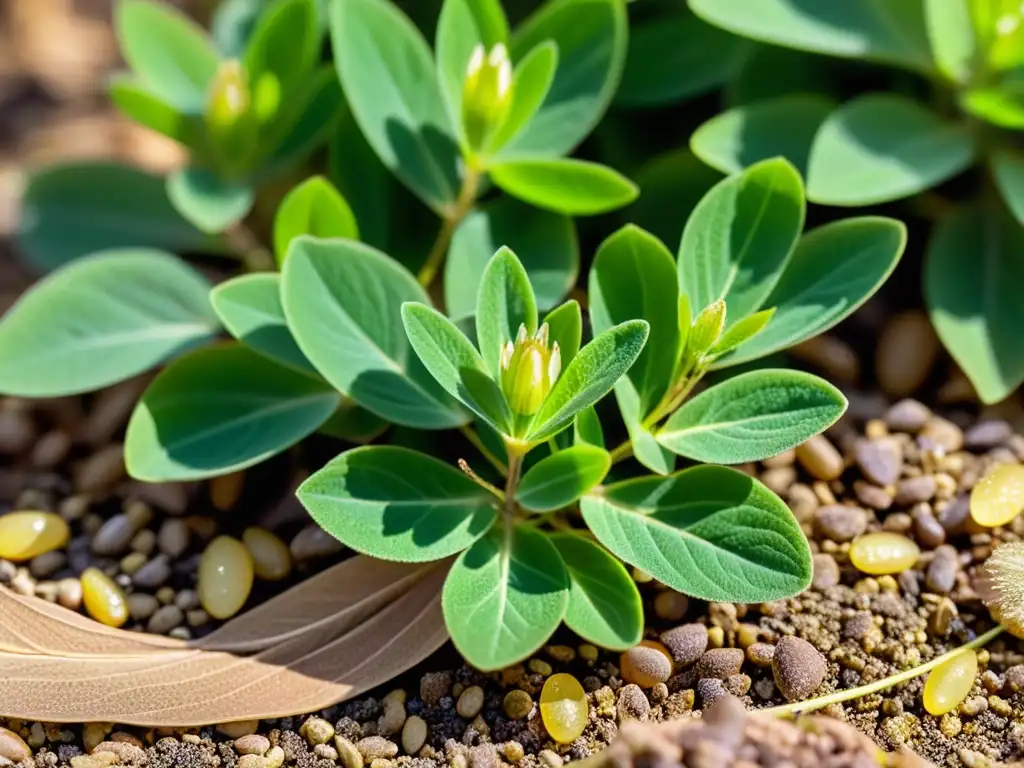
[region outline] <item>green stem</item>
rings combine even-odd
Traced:
[[[633,454],[633,447],[630,439],[627,439],[610,452],[611,462],[614,464],[627,458]]]
[[[458,198],[452,206],[444,212],[442,225],[438,235],[418,275],[418,282],[426,288],[432,283],[444,261],[452,237],[459,224],[472,209],[475,202],[482,175],[481,170],[469,165],[464,176]]]
[[[500,489],[485,480],[475,473],[466,461],[460,458],[457,462],[460,469],[475,483],[479,485],[493,494],[502,502],[506,502],[506,496]]]
[[[505,491],[505,512],[508,519],[513,519],[516,509],[515,494],[520,478],[524,454],[514,450],[510,446],[508,450],[509,455],[508,474]]]
[[[503,477],[507,477],[508,473],[508,467],[492,452],[487,447],[479,436],[472,427],[465,425],[458,429],[466,438]]]
[[[680,380],[666,392],[659,403],[643,421],[641,425],[643,429],[650,430],[659,422],[677,409],[690,394],[703,375],[704,371],[697,369],[684,378]],[[631,456],[633,452],[631,440],[627,439],[610,452],[611,462],[615,464]]]
[[[1004,631],[1002,624],[996,627],[965,644],[916,667],[859,687],[840,691],[813,699],[764,709],[758,712],[779,716],[798,714],[817,710],[833,704],[840,703],[875,693],[915,678],[933,669],[966,650],[973,650],[984,646]]]

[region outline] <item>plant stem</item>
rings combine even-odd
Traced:
[[[238,222],[227,230],[224,234],[231,248],[235,250],[245,265],[247,272],[258,272],[273,271],[275,267],[274,257],[245,224]]]
[[[482,174],[479,169],[471,165],[467,165],[458,198],[452,206],[444,212],[441,229],[418,275],[418,282],[426,288],[431,284],[444,261],[450,242],[455,230],[474,205]]]
[[[633,454],[633,447],[630,439],[627,439],[610,452],[611,463],[614,464],[627,458]]]
[[[644,430],[649,430],[680,406],[703,376],[703,371],[698,369],[679,381],[665,393],[660,402],[642,422],[641,426]],[[627,439],[610,452],[611,462],[615,464],[629,457],[634,453],[631,440]]]
[[[505,491],[505,509],[506,517],[511,520],[514,517],[516,504],[515,501],[515,493],[519,482],[524,454],[509,448],[509,458],[508,473]]]
[[[847,701],[881,691],[919,676],[933,669],[966,650],[974,650],[985,645],[1005,630],[1001,624],[969,642],[916,667],[859,687],[841,691],[813,699],[764,709],[758,711],[775,716],[782,716],[813,711],[833,704]]]
[[[490,451],[476,432],[469,425],[464,425],[458,429],[466,438],[503,477],[507,477],[508,473],[508,467],[494,453]]]
[[[466,461],[460,458],[457,463],[460,469],[474,482],[490,492],[503,502],[506,500],[505,494],[498,488],[485,480],[475,473]]]

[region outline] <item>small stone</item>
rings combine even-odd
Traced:
[[[1024,690],[1024,665],[1018,664],[1008,668],[1005,673],[1005,686],[1010,694]]]
[[[281,746],[272,746],[265,756],[267,763],[267,768],[281,768],[285,761],[285,754]]]
[[[142,567],[146,564],[147,558],[140,553],[132,552],[122,558],[119,564],[120,571],[127,576],[131,576]]]
[[[537,756],[539,761],[544,768],[560,768],[564,765],[562,758],[552,750],[544,749],[539,752]]]
[[[373,760],[379,758],[383,758],[388,759],[396,756],[399,750],[398,745],[380,736],[371,736],[359,740],[355,745],[359,752],[365,760]],[[343,753],[339,748],[339,756]]]
[[[32,751],[22,738],[16,733],[6,728],[0,727],[0,757],[10,760],[13,763],[18,763],[32,759]]]
[[[414,755],[419,752],[425,743],[428,735],[428,726],[426,722],[422,717],[414,715],[408,718],[405,722],[401,733],[402,746],[406,753],[410,755]]]
[[[0,515],[0,558],[15,562],[27,561],[49,552],[63,548],[70,540],[70,529],[66,521],[58,515],[50,512],[23,510]]]
[[[460,717],[469,720],[473,719],[482,709],[484,702],[484,692],[482,688],[474,685],[465,689],[459,697],[456,706],[456,710]]]
[[[71,768],[106,768],[118,763],[120,759],[118,755],[109,751],[97,752],[92,754],[75,756],[70,759]]]
[[[834,557],[828,554],[819,553],[814,555],[812,559],[813,569],[812,585],[815,589],[822,590],[830,588],[839,584],[841,571]]]
[[[674,590],[669,589],[661,592],[654,598],[654,610],[658,618],[669,621],[679,621],[686,615],[689,605],[689,597]]]
[[[362,754],[353,742],[348,739],[335,735],[335,747],[345,768],[362,768],[364,764],[364,759]]]
[[[173,560],[184,554],[189,544],[189,531],[187,523],[182,518],[167,518],[161,525],[157,535],[157,548],[165,555]]]
[[[928,631],[932,634],[939,637],[945,637],[949,630],[952,620],[957,616],[958,612],[955,603],[947,597],[942,599],[938,604],[929,618]]]
[[[185,589],[176,593],[173,600],[174,604],[184,611],[193,610],[199,608],[201,604],[198,593],[194,590],[189,589]]]
[[[933,367],[940,348],[938,339],[930,321],[925,313],[917,309],[901,312],[892,316],[882,331],[875,349],[875,373],[882,391],[891,398],[904,397],[917,391],[926,381]]]
[[[184,615],[180,608],[172,604],[163,606],[156,610],[147,623],[147,631],[152,634],[166,634],[183,623],[184,619]]]
[[[796,459],[812,477],[818,480],[829,481],[836,479],[841,475],[845,467],[842,456],[828,440],[824,435],[816,435],[795,448]]]
[[[83,600],[87,613],[98,621],[112,627],[120,627],[126,622],[129,616],[126,596],[123,590],[109,577],[96,567],[90,567],[80,576],[83,592]]]
[[[383,715],[377,720],[378,735],[391,736],[401,731],[407,717],[405,705],[405,692],[401,688],[390,693],[382,699]]]
[[[302,725],[299,732],[311,745],[325,744],[335,737],[335,727],[322,718],[313,716],[307,719]]]
[[[259,720],[239,720],[219,724],[215,727],[217,732],[233,739],[241,738],[256,733],[259,728]]]
[[[133,537],[137,529],[123,512],[108,519],[93,537],[90,543],[91,549],[95,554],[108,557],[117,557],[128,551]]]
[[[745,674],[734,674],[725,679],[724,683],[724,687],[727,692],[735,696],[744,696],[749,691],[752,682],[750,677]]]
[[[214,477],[210,482],[209,493],[212,504],[217,510],[225,512],[234,507],[240,497],[244,484],[244,471],[240,471]]]
[[[1001,420],[987,420],[976,423],[964,433],[964,443],[966,448],[974,450],[987,450],[1002,445],[1013,435],[1013,428],[1008,422]]]
[[[450,672],[427,672],[422,677],[420,683],[420,697],[424,704],[431,707],[436,706],[443,697],[449,695],[452,687],[452,677]]]
[[[661,634],[660,639],[662,643],[668,650],[675,664],[682,668],[690,666],[698,660],[708,647],[708,628],[702,624],[693,623],[676,627]]]
[[[237,540],[227,536],[219,536],[210,543],[204,551],[198,568],[198,591],[203,608],[212,616],[219,619],[227,619],[239,611],[244,605],[252,588],[254,572],[251,557],[245,547]]]
[[[715,701],[723,696],[728,695],[724,687],[723,681],[716,678],[705,678],[697,681],[697,693],[701,701],[702,708],[706,709],[712,705]]]
[[[940,731],[948,738],[952,739],[959,735],[963,727],[960,717],[953,713],[947,713],[942,716],[940,722]]]
[[[616,710],[620,722],[632,719],[643,721],[647,721],[650,711],[650,703],[639,686],[631,683],[623,686],[618,692]]]
[[[932,416],[920,432],[918,438],[920,444],[927,449],[939,448],[947,454],[961,450],[964,442],[962,429],[952,422],[937,416]]]
[[[511,741],[499,745],[499,750],[504,758],[510,762],[517,763],[525,757],[525,751],[523,747],[519,742]]]
[[[746,656],[749,661],[757,666],[764,667],[770,666],[775,652],[775,645],[768,643],[755,643],[746,649]]]
[[[883,438],[875,440],[862,439],[857,442],[854,454],[858,466],[868,479],[878,485],[885,486],[894,484],[898,479],[901,471],[903,460],[903,451],[899,442],[891,438]]]
[[[154,590],[163,586],[170,580],[172,573],[170,562],[166,555],[161,554],[146,563],[132,575],[132,583],[137,587],[149,590]]]
[[[892,506],[894,500],[892,496],[884,489],[858,478],[853,483],[853,487],[854,493],[860,503],[869,508],[880,511],[885,510]]]
[[[957,573],[959,569],[959,560],[957,550],[950,545],[942,545],[935,550],[932,560],[928,566],[925,577],[925,583],[928,589],[939,594],[949,593],[955,585]]]
[[[777,642],[772,662],[773,677],[777,686],[788,701],[797,701],[805,699],[816,691],[824,681],[827,670],[826,659],[815,647],[805,640],[792,636],[784,636]]]
[[[315,559],[333,556],[344,551],[344,545],[317,525],[311,524],[302,529],[292,540],[289,547],[292,558],[300,563]]]
[[[946,537],[946,532],[939,522],[932,514],[926,505],[922,505],[913,513],[914,533],[915,537],[919,543],[926,547],[933,549],[944,543]]]
[[[505,695],[503,702],[503,708],[507,716],[513,720],[521,720],[527,717],[532,710],[534,703],[529,693],[520,689],[514,689]]]
[[[152,554],[156,547],[156,533],[152,530],[148,528],[144,528],[136,533],[131,542],[130,547],[132,551],[148,557]]]
[[[909,506],[930,500],[934,497],[937,487],[936,478],[932,475],[922,475],[917,477],[905,478],[897,483],[895,498],[896,503],[902,506]]]
[[[904,399],[894,404],[885,414],[884,419],[887,426],[894,431],[914,434],[924,427],[931,415],[930,409],[918,401],[910,399]]]
[[[553,669],[549,663],[541,659],[534,658],[529,660],[527,667],[530,672],[537,674],[544,678],[548,677],[553,673]]]
[[[240,756],[236,763],[237,768],[267,768],[267,760],[261,756],[252,754],[246,754]]]
[[[968,494],[964,493],[955,497],[938,512],[937,519],[947,534],[956,534],[961,532],[970,515],[970,498]]]
[[[50,577],[62,569],[67,565],[67,557],[63,551],[58,550],[54,550],[42,554],[32,559],[29,565],[29,570],[33,577],[37,579],[45,579]]]
[[[291,572],[291,554],[287,546],[281,539],[269,531],[258,527],[250,527],[243,532],[242,541],[252,558],[256,577],[266,581],[279,581],[288,577]]]
[[[695,669],[698,679],[711,678],[722,680],[739,673],[744,659],[744,652],[737,648],[720,648],[706,651],[697,662]]]
[[[234,742],[234,746],[237,752],[243,755],[265,755],[270,748],[270,742],[268,738],[260,734],[253,733],[237,738]]]
[[[57,600],[60,605],[66,608],[77,611],[81,607],[83,595],[81,582],[76,578],[69,578],[60,579],[57,585],[58,589]]]
[[[570,664],[576,659],[576,651],[571,646],[563,645],[547,645],[544,650],[547,654],[556,661],[563,664]]]
[[[112,443],[99,450],[76,467],[74,474],[74,490],[79,493],[90,494],[108,491],[124,477],[125,469],[123,455],[123,446],[119,443]]]
[[[815,513],[814,518],[815,526],[820,534],[825,537],[839,543],[851,541],[866,530],[868,521],[866,512],[861,508],[843,505],[827,505],[819,508]]]
[[[663,645],[652,646],[649,640],[620,654],[619,664],[621,678],[628,683],[634,683],[643,688],[649,688],[657,683],[667,681],[672,673],[672,663],[669,651]]]
[[[127,596],[127,605],[129,614],[134,621],[141,622],[148,620],[157,611],[160,606],[159,601],[153,595],[139,592],[135,592]]]

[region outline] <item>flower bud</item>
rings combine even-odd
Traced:
[[[238,60],[227,60],[221,64],[209,88],[204,116],[207,131],[216,160],[229,171],[243,170],[256,149],[258,124],[252,110],[251,95],[246,71]]]
[[[462,93],[462,123],[468,145],[472,150],[479,150],[490,136],[506,119],[512,102],[512,67],[505,44],[499,42],[486,54],[483,45],[477,44],[468,65]]]
[[[561,371],[560,351],[557,341],[549,348],[549,329],[546,322],[530,337],[524,325],[520,325],[516,339],[506,343],[501,352],[500,367],[501,388],[512,411],[519,415],[528,416],[537,412],[550,392]]]

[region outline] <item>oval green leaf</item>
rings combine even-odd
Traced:
[[[340,395],[325,382],[274,362],[244,346],[232,344],[197,350],[176,360],[157,377],[143,395],[129,421],[125,441],[125,464],[131,477],[149,482],[190,480],[211,477],[250,467],[288,448],[320,427],[332,414],[340,402]]]
[[[793,448],[826,429],[838,420],[847,407],[847,401],[840,391],[822,379],[803,372],[780,369],[767,369],[740,374],[704,391],[679,408],[657,434],[658,442],[679,455],[707,463],[732,464],[763,460]]]
[[[721,368],[756,359],[787,348],[829,329],[846,317],[873,295],[894,269],[906,245],[906,227],[897,220],[874,216],[850,218],[830,223],[806,233],[799,242],[780,280],[764,302],[764,306],[775,307],[776,311],[767,327],[743,346],[715,361],[714,368]]]
[[[107,86],[112,101],[119,110],[131,119],[195,151],[199,148],[202,135],[202,125],[197,116],[184,113],[152,92],[133,75],[114,75]]]
[[[395,446],[367,446],[342,453],[302,483],[296,491],[298,499],[322,528],[340,541],[358,552],[387,560],[407,562],[423,562],[441,559],[457,553],[470,546],[490,529],[497,517],[496,498],[450,465],[421,453]]]
[[[505,120],[488,140],[487,147],[489,151],[498,151],[516,137],[528,125],[542,105],[553,83],[558,64],[558,46],[550,39],[535,46],[516,65],[513,76],[513,91],[512,102]]]
[[[167,180],[167,194],[171,202],[180,213],[202,231],[213,234],[223,232],[246,216],[255,201],[255,191],[248,185],[226,181],[203,169],[189,166],[172,173]]]
[[[314,176],[290,190],[281,203],[275,216],[273,237],[275,254],[279,265],[283,264],[291,240],[302,235],[310,235],[321,239],[338,238],[359,239],[359,232],[355,217],[347,202],[328,180],[321,176]]]
[[[602,448],[590,445],[575,445],[545,457],[527,471],[516,490],[516,501],[526,509],[535,512],[545,512],[557,510],[574,502],[603,480],[611,466],[609,454]]]
[[[807,186],[808,199],[815,203],[842,206],[863,206],[896,200],[915,194],[949,179],[968,168],[974,160],[974,142],[966,125],[949,122],[911,99],[894,94],[875,93],[859,96],[839,107],[822,124],[815,137],[809,156]]]
[[[787,505],[758,481],[730,468],[708,465],[695,467],[664,478],[637,478],[606,487],[601,494],[586,495],[580,503],[584,520],[600,542],[614,554],[672,588],[699,599],[720,602],[760,602],[793,596],[808,587],[811,579],[811,554],[805,537]]]
[[[302,351],[325,379],[364,407],[389,421],[422,429],[447,429],[465,424],[467,418],[414,356],[402,324],[401,307],[405,301],[426,302],[430,301],[413,276],[395,261],[373,248],[351,240],[318,240],[304,236],[293,240],[282,272],[282,302],[289,327]]]
[[[569,159],[522,158],[502,161],[488,167],[492,180],[506,192],[541,208],[576,216],[604,213],[628,204],[638,197],[639,191],[635,184],[611,168],[592,162]]]
[[[471,665],[482,671],[500,670],[529,656],[542,646],[562,621],[569,598],[568,576],[559,554],[546,535],[533,529],[503,523],[496,526],[459,557],[448,574],[442,593],[442,607],[447,627],[455,646]]]
[[[971,74],[977,53],[975,36],[968,4],[974,4],[972,0],[923,0],[927,34],[936,64],[943,74],[953,81],[959,83],[967,82]]]
[[[587,641],[609,650],[626,650],[638,644],[642,638],[644,621],[642,601],[635,582],[621,563],[600,546],[577,535],[558,533],[549,536],[562,558],[570,580],[570,592],[564,620],[567,626]]]
[[[576,300],[572,299],[554,309],[544,317],[542,322],[548,324],[551,344],[558,342],[562,368],[566,368],[579,352],[582,339],[582,314],[579,304]]]
[[[476,332],[477,342],[487,370],[496,378],[500,375],[501,350],[506,343],[515,339],[520,326],[524,326],[530,335],[537,329],[538,321],[537,306],[529,278],[521,262],[509,248],[501,247],[490,260],[480,281],[476,315]]]
[[[254,107],[262,122],[269,122],[281,111],[289,109],[288,99],[301,79],[314,68],[320,53],[322,32],[315,0],[276,0],[261,14],[245,50],[243,61],[254,96]]]
[[[998,149],[993,152],[990,158],[991,169],[993,178],[1007,207],[1020,224],[1024,225],[1024,156],[1021,152],[1007,149]]]
[[[29,397],[52,397],[88,392],[131,377],[214,337],[220,326],[208,300],[210,285],[204,278],[174,255],[152,250],[134,249],[102,252],[77,260],[43,279],[22,295],[0,322],[0,393]]]

